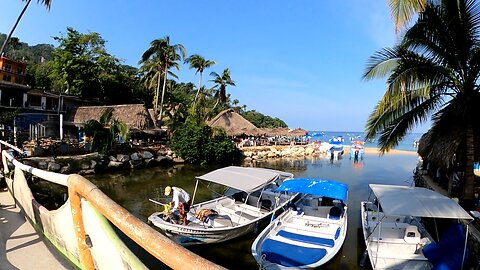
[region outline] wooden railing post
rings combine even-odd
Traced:
[[[77,240],[78,247],[80,255],[81,262],[85,269],[90,270],[95,270],[92,256],[89,248],[86,243],[86,236],[84,227],[82,211],[81,206],[81,197],[75,190],[75,188],[70,188],[68,189],[72,215],[74,226],[75,233]]]

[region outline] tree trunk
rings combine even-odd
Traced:
[[[198,87],[197,92],[194,99],[193,105],[197,104],[196,103],[196,101],[198,97],[201,87],[202,79],[202,72],[200,72],[199,86]]]
[[[474,199],[475,199],[474,194],[474,190],[475,178],[473,169],[474,159],[474,131],[472,125],[468,124],[466,131],[466,154],[465,175],[462,200],[464,205],[467,209],[465,210],[469,210],[473,207]]]
[[[166,86],[167,77],[168,71],[168,66],[166,63],[165,68],[165,72],[163,85],[162,90],[161,100],[160,109],[159,119],[160,121],[160,128],[162,124],[163,107],[164,97]]]
[[[159,68],[159,74],[157,80],[157,87],[155,95],[154,112],[157,113],[158,111],[158,107],[159,93],[161,78],[161,68]]]
[[[0,50],[0,56],[2,56],[5,48],[8,42],[16,28],[19,22],[23,16],[23,15],[28,7],[31,1],[32,0],[28,0],[16,21],[16,22],[13,27],[9,34],[5,40]]]

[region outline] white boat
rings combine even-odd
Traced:
[[[148,221],[165,232],[172,239],[183,246],[198,244],[215,243],[229,240],[258,229],[262,221],[269,220],[272,214],[277,212],[295,196],[291,195],[278,196],[276,190],[283,180],[292,178],[294,174],[268,169],[230,166],[216,170],[198,177],[196,186],[192,201],[193,204],[199,181],[206,181],[227,187],[226,195],[209,201],[192,205],[191,209],[187,214],[187,224],[183,225],[178,220],[178,215],[167,212],[156,212],[149,216]],[[204,212],[209,215],[199,215]]]
[[[457,268],[437,268],[441,269],[463,269],[463,260],[465,259],[466,241],[465,235],[469,234],[467,225],[467,233],[460,233],[461,239],[457,240],[456,245],[442,240],[437,244],[421,223],[419,218],[466,219],[473,219],[470,215],[453,200],[429,189],[415,187],[369,184],[370,187],[377,200],[361,202],[361,213],[363,232],[367,251],[373,269],[431,269],[437,265],[447,263],[438,261],[454,257],[456,251],[457,261],[461,261],[462,265],[457,264]],[[437,248],[444,246],[444,251]]]
[[[338,159],[344,152],[344,146],[343,144],[344,140],[342,136],[338,136],[328,140],[329,147],[327,151],[326,151],[328,155],[331,159]]]
[[[362,141],[353,141],[349,151],[350,151],[350,158],[355,160],[359,160],[363,159],[364,151],[365,151],[364,146],[364,142]]]
[[[284,212],[260,233],[252,245],[252,253],[260,269],[285,269],[312,268],[320,266],[332,259],[342,246],[345,239],[347,228],[347,203],[348,185],[339,182],[319,179],[294,179],[285,182],[277,189],[280,191],[301,193],[301,198],[295,202],[294,207]]]

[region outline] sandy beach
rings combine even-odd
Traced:
[[[281,151],[284,149],[292,147],[293,146],[288,145],[284,146],[280,146],[276,145],[278,146],[256,146],[242,147],[241,149],[244,151],[256,151],[269,150],[273,148],[277,150]],[[416,151],[399,150],[393,149],[388,152],[384,154],[387,155],[418,155]],[[365,147],[365,154],[373,154],[380,155],[379,148],[371,147]],[[345,153],[343,154],[349,154],[350,146],[348,145],[344,145],[344,149]],[[299,147],[302,145],[297,145],[293,147]],[[308,147],[308,145],[303,145],[303,147]]]
[[[387,155],[418,155],[417,152],[414,151],[400,150],[393,149],[388,152],[384,154]],[[365,150],[365,154],[380,154],[379,149],[379,148],[370,147],[366,147]],[[345,146],[345,148],[344,148],[346,153],[349,153],[349,146]]]

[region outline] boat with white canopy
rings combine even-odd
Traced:
[[[261,222],[269,219],[272,214],[282,209],[296,194],[279,196],[276,190],[284,180],[293,178],[293,174],[275,170],[260,168],[230,166],[196,177],[197,181],[192,200],[192,206],[187,214],[187,225],[179,223],[175,212],[166,211],[153,213],[148,219],[154,225],[162,230],[171,238],[178,243],[187,246],[187,245],[213,243],[225,241],[235,238],[257,229]],[[227,188],[222,197],[193,205],[199,181],[204,181],[217,184]]]
[[[473,218],[459,205],[453,200],[434,191],[425,188],[389,185],[369,184],[375,199],[371,201],[361,201],[361,207],[362,227],[368,255],[373,269],[430,269],[434,267],[445,266],[450,267],[440,269],[461,269],[465,260],[465,255],[468,232],[468,225],[465,233],[462,225],[457,223],[448,230],[437,244],[421,223],[421,218],[468,220]]]
[[[277,190],[281,192],[290,192],[302,194],[300,198],[292,206],[289,210],[284,212],[260,233],[252,245],[252,254],[261,269],[286,269],[313,268],[323,265],[336,255],[344,243],[347,229],[347,204],[348,186],[340,182],[329,180],[310,178],[312,179],[294,179],[284,182]]]

